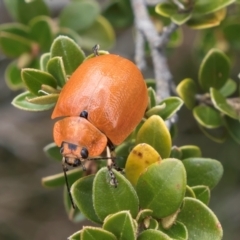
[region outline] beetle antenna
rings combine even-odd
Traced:
[[[63,170],[66,184],[69,197],[72,205],[73,209],[76,209],[72,196],[71,191],[70,193],[70,188],[66,172],[69,170],[67,168],[63,163],[62,167],[63,165]]]

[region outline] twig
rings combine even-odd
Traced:
[[[170,92],[171,86],[172,76],[169,70],[166,59],[164,51],[167,43],[172,33],[176,30],[178,26],[173,23],[166,27],[160,35],[159,35],[154,26],[148,14],[147,9],[146,2],[143,0],[131,0],[131,2],[135,18],[136,36],[136,63],[141,70],[145,63],[143,51],[144,44],[143,41],[145,38],[150,47],[152,58],[153,64],[156,83],[156,92],[159,100],[163,100],[165,98],[170,96]]]

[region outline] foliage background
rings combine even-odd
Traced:
[[[9,62],[0,52],[0,170],[0,187],[1,191],[0,206],[0,239],[47,239],[63,239],[82,227],[78,224],[74,224],[67,219],[62,200],[62,189],[53,190],[45,189],[41,186],[41,177],[61,172],[61,166],[50,160],[44,155],[42,148],[52,140],[52,132],[53,122],[50,118],[50,111],[42,113],[30,113],[16,109],[10,104],[12,99],[18,93],[9,91],[4,80],[4,70]],[[218,159],[224,166],[224,175],[221,181],[212,194],[210,207],[218,217],[223,227],[225,240],[238,240],[240,233],[240,209],[239,205],[240,199],[240,166],[239,162],[240,156],[240,149],[238,144],[229,139],[223,144],[217,144],[206,138],[198,128],[190,112],[184,106],[179,113],[179,133],[173,144],[180,146],[187,144],[198,145],[202,150],[203,156]],[[172,51],[169,60],[170,69],[176,83],[188,76],[196,80],[200,62],[194,45],[198,37],[198,32],[184,28],[184,41],[182,45]],[[134,46],[132,28],[117,33],[117,42],[111,52],[133,59],[134,53]],[[51,7],[53,17],[68,1],[52,0],[47,2]],[[11,21],[1,0],[0,1],[0,24]],[[235,80],[239,72],[239,59],[233,67],[232,76]],[[147,77],[154,77],[151,68],[143,74]],[[84,221],[82,225],[88,225]]]

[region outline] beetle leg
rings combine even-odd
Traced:
[[[73,209],[76,209],[72,196],[71,191],[70,193],[70,188],[66,172],[68,171],[68,169],[65,163],[66,163],[65,157],[64,156],[62,160],[62,164],[65,180],[68,193]]]
[[[118,182],[114,173],[112,170],[113,169],[112,166],[106,166],[108,167],[108,171],[110,178],[110,184],[114,186],[116,188],[118,184]]]
[[[109,148],[112,153],[115,149],[115,147],[109,138],[108,137],[107,145]]]

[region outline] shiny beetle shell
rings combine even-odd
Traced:
[[[140,71],[135,64],[128,60],[117,55],[108,54],[95,57],[87,60],[80,65],[72,75],[61,91],[58,101],[52,114],[52,118],[62,117],[66,117],[56,123],[54,129],[54,140],[59,147],[63,141],[86,147],[89,151],[89,155],[94,156],[100,155],[107,145],[105,137],[99,137],[99,132],[106,136],[114,145],[121,144],[134,129],[141,120],[147,107],[148,99],[147,88],[142,75]],[[83,111],[87,111],[88,115],[84,122],[75,118],[81,119],[80,115]],[[100,143],[97,139],[101,139]],[[93,125],[93,128],[88,126]]]

